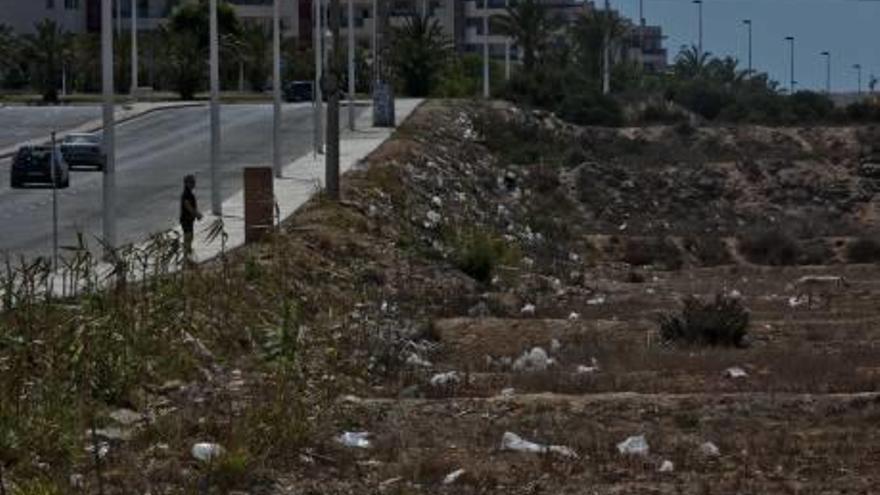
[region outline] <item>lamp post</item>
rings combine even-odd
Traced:
[[[115,174],[115,141],[113,55],[113,30],[112,25],[113,17],[112,0],[102,0],[101,23],[102,81],[103,107],[103,145],[104,159],[102,191],[103,205],[103,236],[105,245],[112,250],[116,248],[116,207]]]
[[[210,0],[210,18],[209,22],[210,38],[210,134],[211,138],[210,149],[211,204],[213,214],[218,216],[222,215],[222,201],[220,187],[219,161],[220,155],[220,141],[221,137],[220,126],[219,81],[219,32],[217,12],[217,0]]]
[[[281,122],[281,109],[282,105],[281,90],[281,64],[280,59],[281,45],[280,40],[281,36],[280,29],[280,4],[281,0],[274,0],[272,26],[273,24],[273,36],[272,40],[273,50],[273,168],[275,177],[282,178]]]
[[[604,10],[605,16],[605,23],[603,37],[603,61],[602,66],[603,72],[602,76],[603,94],[610,94],[610,88],[611,57],[610,48],[610,35],[611,13],[609,0],[605,0]]]
[[[753,20],[749,19],[742,20],[743,24],[747,26],[748,40],[748,71],[747,73],[751,76],[753,69],[753,60],[752,53],[753,55],[752,40],[752,21]]]
[[[355,92],[356,88],[355,57],[355,42],[354,31],[355,25],[354,4],[353,0],[348,0],[347,8],[348,48],[348,59],[347,57],[348,67],[348,124],[349,130],[355,130]]]
[[[321,85],[323,73],[323,59],[322,55],[323,41],[322,11],[321,0],[313,0],[313,48],[315,59],[315,68],[314,89],[313,93],[314,105],[313,123],[314,127],[314,151],[315,155],[323,153],[323,98]]]
[[[830,95],[831,93],[831,53],[828,51],[824,51],[820,54],[826,57],[826,93]]]
[[[138,21],[137,6],[138,0],[131,0],[131,74],[131,93],[132,97],[137,97],[137,89],[139,84],[138,79],[138,47],[137,43],[138,39]]]
[[[790,50],[790,94],[794,94],[795,80],[795,70],[794,47],[794,42],[795,38],[792,36],[788,36],[784,39],[789,42]]]
[[[703,50],[703,0],[693,0],[693,3],[697,5],[698,11],[698,54],[700,58],[702,58]]]
[[[489,21],[488,2],[484,0],[483,25],[483,93],[483,97],[488,100],[490,96],[490,74],[489,51]]]
[[[858,95],[861,96],[862,94],[862,68],[861,64],[854,64],[853,67],[857,72]]]

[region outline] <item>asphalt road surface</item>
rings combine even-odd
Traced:
[[[38,138],[44,138],[49,139],[52,131],[61,131],[74,128],[101,117],[101,106],[95,106],[40,107],[12,106],[0,108],[0,149]]]
[[[150,233],[161,231],[176,226],[183,176],[192,173],[197,177],[196,194],[201,211],[210,211],[209,152],[209,111],[206,106],[158,111],[122,124],[117,129],[117,154],[118,234],[120,243],[141,241]],[[11,189],[9,185],[9,160],[0,161],[0,252],[16,257],[22,256],[50,255],[52,247],[52,188]],[[272,105],[226,105],[221,111],[221,172],[224,200],[242,188],[242,168],[246,166],[272,166]],[[85,233],[91,247],[97,247],[96,237],[102,233],[102,174],[90,171],[72,171],[70,188],[59,190],[59,245],[74,245],[78,232]],[[313,138],[311,105],[307,104],[285,104],[283,111],[282,129],[285,163],[311,152]]]

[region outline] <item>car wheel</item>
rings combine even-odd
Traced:
[[[63,181],[60,187],[63,188],[68,188],[70,183],[69,176],[68,175]]]

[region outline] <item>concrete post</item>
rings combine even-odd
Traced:
[[[136,97],[139,84],[138,77],[139,76],[138,71],[139,64],[138,59],[138,25],[137,0],[131,0],[131,6],[132,10],[131,17],[131,96]]]
[[[114,250],[117,245],[116,220],[115,160],[114,84],[113,37],[113,19],[112,0],[102,0],[102,21],[101,25],[102,59],[103,128],[103,149],[105,156],[103,171],[103,196],[103,239],[107,247]]]
[[[222,200],[220,183],[219,164],[221,144],[219,92],[219,40],[217,10],[217,0],[210,0],[210,126],[211,134],[210,157],[211,197],[212,213],[217,216],[222,215]]]
[[[275,177],[282,178],[281,119],[282,102],[281,97],[280,30],[280,4],[281,0],[274,0],[273,19],[273,127],[273,168]]]

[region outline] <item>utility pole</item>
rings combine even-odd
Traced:
[[[103,141],[104,163],[102,176],[103,182],[102,186],[103,230],[104,243],[110,249],[116,249],[116,202],[115,179],[115,140],[114,101],[113,39],[113,19],[112,0],[102,0],[101,34],[103,114]]]
[[[340,35],[340,19],[341,15],[340,0],[330,0],[328,20],[332,38],[332,45],[328,60],[328,69],[326,79],[328,95],[327,134],[327,147],[325,167],[325,181],[328,197],[332,200],[339,200],[340,194],[339,176],[340,172],[340,130],[339,126],[340,112],[340,79],[341,71],[339,54],[341,50]]]
[[[483,31],[483,96],[486,100],[490,98],[490,74],[489,51],[489,21],[488,2],[484,2]]]
[[[857,72],[858,95],[861,96],[862,94],[862,68],[861,64],[854,64],[853,67]]]
[[[219,167],[221,137],[220,126],[219,83],[219,32],[217,14],[217,0],[210,0],[210,121],[210,130],[211,134],[210,155],[211,199],[212,213],[218,216],[222,215],[222,199],[221,195]]]
[[[611,57],[610,48],[610,41],[611,19],[610,2],[609,0],[605,0],[604,10],[605,14],[605,23],[603,37],[603,72],[602,76],[603,90],[603,94],[610,94],[610,88]]]
[[[697,5],[698,9],[698,52],[699,58],[702,58],[703,52],[703,0],[693,0],[693,3]]]
[[[315,58],[315,73],[313,97],[314,101],[314,151],[315,155],[323,153],[323,96],[321,87],[323,76],[323,69],[322,65],[323,61],[322,52],[323,42],[322,11],[321,0],[312,0],[314,20],[313,25],[313,32],[314,36],[313,47]]]
[[[826,57],[826,92],[829,96],[831,93],[831,55],[830,51],[824,51],[820,54]]]
[[[794,48],[794,42],[795,38],[792,36],[788,36],[784,39],[789,42],[790,48],[790,94],[794,95],[795,87],[795,71]]]
[[[281,122],[281,112],[282,108],[281,91],[281,76],[280,9],[281,0],[274,0],[273,11],[273,167],[275,178],[282,178]]]
[[[57,148],[56,133],[54,130],[51,135],[51,153],[50,172],[52,184],[53,218],[53,255],[52,268],[54,272],[58,267],[59,250],[58,233],[58,198],[57,191],[58,185],[57,168],[58,164],[56,160]]]
[[[753,70],[752,47],[752,19],[747,19],[742,22],[747,26],[748,38],[748,75],[751,76]]]
[[[137,4],[138,0],[131,0],[131,65],[131,95],[136,98],[139,84],[138,77],[138,69],[139,65],[138,60],[138,21]]]
[[[348,0],[348,10],[347,14],[348,22],[348,78],[348,122],[349,130],[355,130],[355,91],[356,87],[355,58],[355,43],[354,30],[355,26],[354,5],[353,0]]]
[[[511,74],[511,59],[510,55],[511,43],[511,39],[508,35],[505,40],[505,80],[509,81]],[[506,9],[509,9],[509,0],[505,0],[505,5]]]
[[[375,5],[377,9],[376,21],[378,25],[376,29],[376,48],[374,56],[376,60],[376,77],[373,87],[373,126],[378,127],[394,127],[396,123],[394,92],[393,84],[390,82],[392,75],[385,61],[390,48],[389,20],[390,0],[377,0]]]

